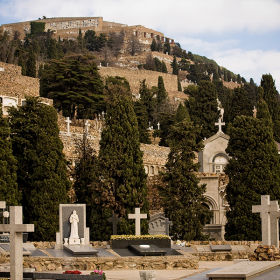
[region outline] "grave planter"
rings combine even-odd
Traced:
[[[151,270],[149,271],[139,271],[140,277],[141,280],[154,280],[156,279],[155,277],[155,273],[156,275],[155,271]]]
[[[154,238],[156,239],[141,239],[123,240],[125,239],[119,240],[110,239],[110,244],[112,249],[128,249],[130,245],[154,245],[160,248],[171,248],[171,239],[158,239]]]

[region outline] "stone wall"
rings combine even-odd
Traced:
[[[175,75],[158,72],[154,71],[146,70],[135,70],[111,67],[100,67],[99,70],[100,75],[105,78],[105,77],[110,76],[118,76],[125,77],[129,82],[131,89],[133,93],[138,93],[139,91],[140,81],[146,79],[146,84],[150,87],[159,85],[158,84],[158,77],[161,76],[163,77],[165,88],[167,92],[172,91],[177,91],[178,89],[177,76]]]

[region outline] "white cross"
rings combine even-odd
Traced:
[[[223,126],[226,124],[223,122],[221,122],[221,118],[219,118],[219,122],[214,124],[217,126],[219,126],[219,131],[217,132],[222,132],[223,134],[222,127]]]
[[[23,279],[23,241],[22,232],[34,232],[34,224],[22,224],[22,206],[10,206],[10,224],[0,224],[0,232],[10,232],[10,280],[19,280]]]
[[[140,214],[140,208],[135,208],[135,214],[128,214],[128,219],[135,219],[135,234],[136,236],[140,236],[141,234],[141,219],[147,219],[147,214]]]
[[[260,213],[261,217],[262,225],[262,244],[265,245],[271,245],[271,217],[270,212],[275,212],[279,211],[279,208],[278,203],[273,203],[271,204],[269,195],[262,195],[261,198],[261,205],[253,205],[252,208],[252,213]]]
[[[158,125],[158,131],[160,128],[160,123],[158,121],[157,127]]]
[[[72,122],[68,116],[65,121],[67,124],[67,135],[71,134],[70,133],[70,123]]]
[[[271,231],[271,245],[275,245],[277,249],[278,247],[279,249],[279,223],[280,213],[279,208],[278,201],[271,201],[270,204],[272,208],[275,211],[271,211],[270,214],[270,223]]]
[[[88,119],[85,124],[86,128],[86,134],[88,134],[88,132],[90,125],[88,122]]]

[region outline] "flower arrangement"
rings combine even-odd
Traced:
[[[112,235],[111,238],[111,240],[143,240],[141,239],[145,240],[160,239],[169,239],[171,238],[167,235],[143,235],[139,236],[131,235]]]
[[[67,271],[63,272],[63,274],[81,274],[83,273],[77,270],[73,271],[65,270]]]
[[[104,270],[98,271],[100,270],[95,270],[89,274],[94,275],[102,275],[103,276],[103,280],[106,280],[105,272],[102,271]]]

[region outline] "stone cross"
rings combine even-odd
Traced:
[[[65,121],[67,124],[67,135],[71,134],[70,133],[70,123],[72,122],[68,116]]]
[[[113,217],[111,217],[107,220],[113,224],[113,235],[117,235],[117,223],[120,222],[121,222],[122,218],[118,218],[114,212],[114,210],[112,216]]]
[[[226,125],[225,124],[224,122],[221,122],[221,118],[219,118],[219,122],[214,124],[216,125],[214,126],[219,126],[219,131],[217,132],[224,132],[222,130],[222,126]]]
[[[102,114],[102,118],[104,121],[105,117],[105,112],[103,110],[101,114]]]
[[[90,124],[88,123],[88,119],[85,123],[86,129],[86,133],[87,135],[89,130]]]
[[[160,123],[159,122],[157,123],[158,129],[159,131],[160,129]]]
[[[34,224],[22,224],[22,206],[10,206],[10,224],[0,224],[0,232],[10,232],[10,280],[19,280],[23,279],[23,241],[22,232],[34,232]]]
[[[280,213],[279,208],[278,201],[271,201],[270,204],[274,210],[270,212],[270,219],[271,237],[271,245],[275,245],[277,249],[278,247],[279,249],[279,223]]]
[[[270,212],[279,212],[279,208],[278,203],[273,203],[271,204],[269,195],[262,195],[261,198],[261,205],[253,205],[252,208],[252,212],[255,213],[260,213],[261,217],[262,225],[262,244],[265,245],[271,245],[271,219]]]
[[[135,219],[135,234],[136,236],[140,236],[141,234],[141,219],[147,219],[147,214],[140,214],[140,208],[135,208],[135,214],[128,214],[128,219]]]
[[[171,220],[170,222],[168,218],[165,218],[165,221],[160,223],[162,224],[160,225],[165,225],[165,234],[169,236],[169,226],[172,226],[173,224]]]

